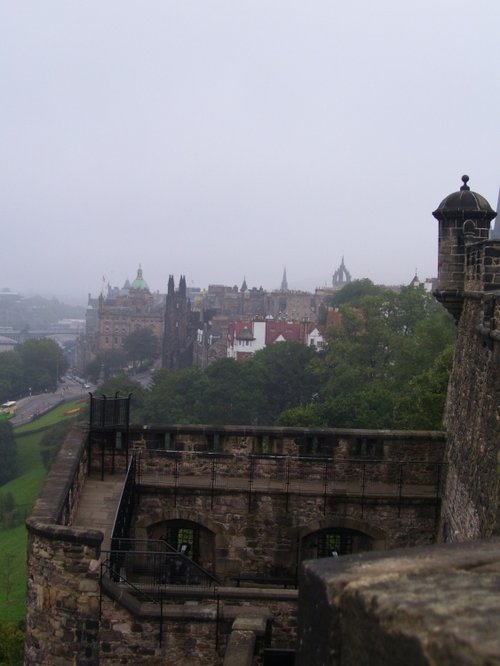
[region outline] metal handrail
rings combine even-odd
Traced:
[[[109,569],[113,576],[123,578],[136,586],[142,578],[142,585],[149,585],[158,590],[163,590],[166,586],[194,588],[213,588],[219,584],[217,578],[188,557],[176,550],[137,550],[130,548],[120,550],[116,549],[108,551],[109,555],[106,559],[109,564]],[[129,545],[133,546],[132,539]]]

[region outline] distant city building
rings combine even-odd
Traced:
[[[423,281],[420,280],[416,270],[415,275],[408,286],[416,288],[423,288],[427,292],[432,293],[437,285],[437,278],[427,278]]]
[[[1,335],[0,336],[0,352],[12,351],[15,347],[17,345],[17,341],[11,338]]]
[[[343,257],[340,265],[334,273],[332,277],[332,286],[334,290],[339,290],[352,281],[351,273],[347,269],[344,262],[344,257]]]
[[[91,303],[87,315],[87,325],[91,323],[91,329],[97,327],[94,352],[121,351],[128,335],[140,329],[149,329],[161,342],[163,329],[164,311],[163,299],[153,296],[145,279],[141,268],[139,267],[136,278],[131,284],[127,281],[121,289],[113,288],[108,285],[107,296],[101,294],[97,300],[97,308],[95,302]]]
[[[264,320],[243,321],[229,322],[227,330],[227,357],[237,360],[244,360],[250,358],[257,352],[270,345],[282,342],[295,342],[306,345],[319,351],[325,348],[324,327],[307,321],[297,322],[277,321],[269,318]]]

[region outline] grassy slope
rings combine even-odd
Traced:
[[[17,438],[19,476],[0,488],[0,493],[11,492],[17,505],[27,514],[31,508],[42,487],[46,473],[41,461],[39,443],[45,432],[32,432],[53,425],[65,417],[64,413],[79,405],[73,403],[60,406],[34,422],[15,429],[15,434],[30,433]],[[26,578],[26,557],[27,533],[24,524],[15,527],[0,529],[0,619],[16,622],[24,618],[25,612]],[[6,594],[10,580],[12,587],[8,600]]]

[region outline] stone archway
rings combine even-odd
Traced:
[[[216,551],[225,545],[225,538],[219,533],[220,528],[213,520],[194,511],[174,508],[172,509],[158,509],[153,511],[146,517],[141,518],[134,527],[134,532],[137,539],[153,540],[164,539],[168,540],[173,547],[180,550],[181,542],[189,546],[188,556],[204,569],[216,575]]]
[[[387,536],[384,531],[362,520],[337,517],[339,518],[321,518],[295,529],[295,537],[297,545],[297,564],[303,560],[329,556],[333,554],[340,555],[376,550],[385,550],[387,546]]]

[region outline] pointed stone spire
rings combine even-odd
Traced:
[[[284,267],[283,275],[280,290],[283,291],[288,291],[288,285],[286,273],[286,267]]]
[[[240,292],[244,292],[248,290],[247,284],[246,281],[246,276],[244,276],[244,279],[240,289]]]
[[[167,293],[169,294],[173,294],[174,292],[174,279],[173,275],[170,275],[169,277],[168,284],[168,288]]]
[[[186,294],[186,281],[185,276],[181,275],[180,278],[179,284],[179,288],[178,290],[180,295],[185,296]]]

